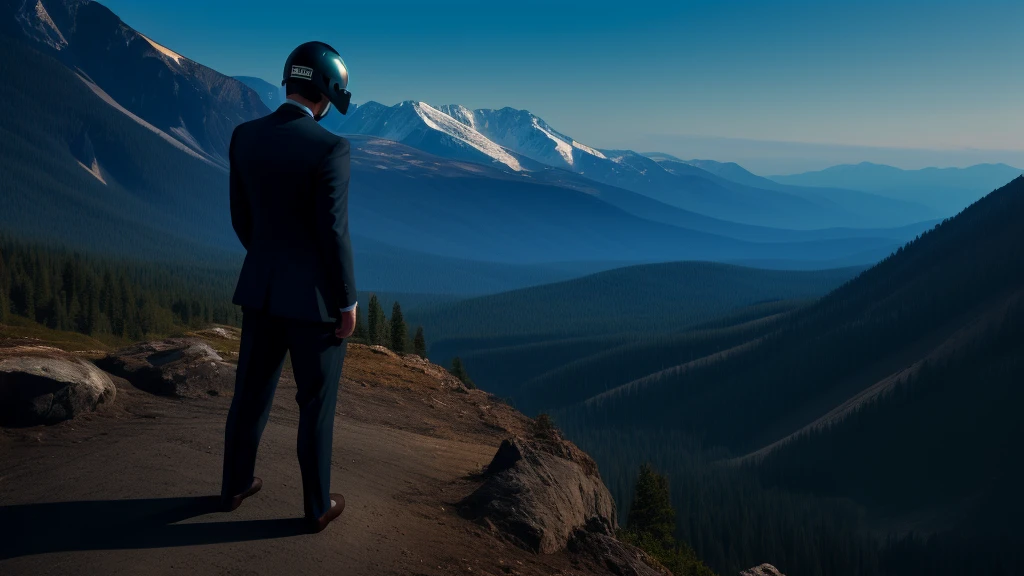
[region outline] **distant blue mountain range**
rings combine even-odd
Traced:
[[[859,192],[743,182],[697,166],[661,161],[627,150],[598,150],[561,133],[530,112],[515,109],[481,110],[407,102],[390,107],[370,102],[355,107],[348,115],[332,114],[325,128],[348,134],[353,141],[352,230],[365,246],[356,246],[366,289],[475,294],[557,280],[617,265],[680,260],[711,260],[803,268],[872,263],[927,228],[934,215],[911,203]],[[234,124],[267,114],[281,102],[281,87],[254,78],[235,79],[190,60],[134,31],[101,4],[62,0],[44,0],[37,5],[0,4],[4,64],[14,69],[28,61],[46,80],[27,74],[11,75],[2,87],[6,107],[0,119],[8,137],[1,142],[5,208],[0,215],[0,229],[91,249],[149,257],[194,259],[201,253],[236,255],[241,251],[228,222],[226,148]],[[109,74],[102,63],[115,60],[124,74]],[[442,282],[438,279],[445,269],[461,272]],[[396,273],[403,268],[424,271],[417,275]]]
[[[946,215],[955,214],[984,195],[1004,185],[1024,173],[1022,169],[1003,164],[980,164],[964,168],[928,168],[916,170],[904,170],[890,166],[864,162],[857,164],[838,165],[819,171],[771,177],[774,182],[800,186],[842,186],[871,192],[891,198],[927,205]]]

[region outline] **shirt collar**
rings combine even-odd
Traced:
[[[314,114],[310,108],[300,103],[290,99],[285,99],[282,104],[288,104],[299,108],[312,118],[314,117]]]

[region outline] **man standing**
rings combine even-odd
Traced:
[[[333,107],[346,114],[349,104],[348,71],[338,52],[323,42],[310,42],[297,47],[286,61],[283,83],[288,99],[271,115],[237,126],[230,144],[230,202],[233,228],[247,252],[232,302],[243,307],[243,322],[234,395],[226,425],[222,496],[225,510],[233,510],[263,486],[254,473],[256,453],[269,413],[286,352],[290,352],[300,410],[297,448],[303,486],[305,514],[311,530],[317,533],[341,514],[346,502],[340,494],[329,493],[335,408],[345,352],[345,339],[352,334],[356,321],[356,292],[347,211],[351,144],[317,124]]]

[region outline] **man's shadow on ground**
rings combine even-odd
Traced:
[[[211,522],[175,524],[188,519],[221,511],[219,496],[151,499],[87,501],[0,506],[0,521],[4,534],[0,541],[0,560],[43,553],[66,551],[159,548],[280,538],[306,533],[306,525],[302,518]]]

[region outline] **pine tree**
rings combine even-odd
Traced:
[[[385,347],[389,347],[391,342],[391,325],[385,315],[382,306],[378,311],[378,317],[377,321],[379,333],[376,344]]]
[[[467,388],[474,389],[476,388],[475,384],[473,383],[465,369],[460,358],[455,356],[452,361],[451,374],[459,379]]]
[[[33,282],[33,292],[35,303],[35,314],[29,317],[38,322],[45,324],[52,311],[51,306],[54,296],[51,290],[50,280],[39,259],[38,253],[36,253],[36,266],[34,267]]]
[[[0,250],[0,324],[8,323],[10,312],[10,285],[8,269],[4,257],[3,250]]]
[[[356,323],[353,334],[352,338],[364,341],[367,341],[368,337],[367,329],[365,324],[363,320],[363,315],[359,313],[357,308]]]
[[[635,490],[635,494],[629,514],[626,529],[637,534],[649,534],[656,541],[668,548],[674,547],[675,519],[675,511],[671,505],[668,481],[667,477],[658,473],[647,463],[641,466]]]
[[[623,540],[645,550],[665,566],[674,576],[715,576],[713,572],[705,565],[690,546],[684,542],[678,542],[674,536],[676,514],[671,504],[670,492],[667,477],[658,473],[647,463],[641,467],[626,528],[620,535]]]
[[[0,324],[5,324],[9,322],[10,310],[9,299],[7,291],[1,284],[0,286]]]
[[[395,301],[392,312],[390,336],[390,346],[392,350],[400,354],[405,352],[407,343],[408,333],[408,329],[404,320],[399,302]]]
[[[36,302],[33,284],[30,278],[25,273],[15,279],[14,286],[17,292],[18,300],[15,309],[17,313],[28,318],[35,319],[36,315]]]
[[[422,325],[417,328],[413,342],[414,353],[422,358],[427,359],[425,338]]]
[[[374,345],[379,343],[381,332],[379,322],[379,318],[382,313],[379,301],[375,294],[371,294],[368,309],[368,344]]]

